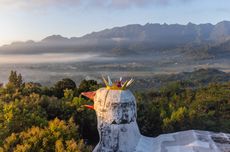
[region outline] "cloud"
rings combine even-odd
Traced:
[[[176,2],[184,3],[190,1],[195,1],[193,0],[15,0],[0,0],[0,8],[5,8],[5,9],[9,8],[18,9],[46,9],[52,7],[76,7],[87,6],[99,8],[107,8],[105,7],[111,8],[115,8],[124,9],[132,7],[142,7],[146,6],[153,5],[167,6]]]
[[[230,11],[228,8],[216,8],[217,13],[218,12],[225,13],[229,13]]]
[[[80,6],[82,0],[16,0],[18,1],[12,0],[0,0],[0,8],[5,9],[22,9],[20,10],[29,9],[46,9],[51,7],[70,6]]]

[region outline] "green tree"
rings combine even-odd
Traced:
[[[8,79],[8,83],[12,84],[14,87],[19,88],[21,87],[23,82],[22,77],[20,73],[18,75],[16,71],[11,71],[10,75]]]
[[[27,82],[29,83],[24,83],[24,86],[22,90],[22,94],[25,95],[29,95],[33,93],[41,94],[42,93],[41,84],[32,82]]]
[[[85,80],[81,81],[81,82],[78,88],[78,93],[89,91],[93,91],[97,90],[100,86],[97,82],[98,81],[92,80]]]
[[[58,98],[62,98],[64,95],[64,90],[67,89],[75,90],[76,89],[76,85],[74,81],[68,78],[64,78],[66,79],[62,79],[62,80],[57,82],[54,86],[54,93]]]
[[[3,151],[12,152],[26,151],[31,152],[46,151],[53,152],[57,151],[68,152],[88,152],[92,150],[91,147],[86,147],[80,139],[77,129],[77,127],[73,121],[73,119],[71,119],[67,122],[60,120],[56,118],[55,120],[50,121],[48,126],[43,128],[39,127],[32,127],[25,131],[23,131],[19,133],[14,133],[7,137],[2,147]]]

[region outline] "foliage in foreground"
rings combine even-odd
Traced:
[[[39,151],[50,152],[55,151],[60,152],[64,151],[73,152],[85,152],[92,151],[92,146],[88,146],[88,140],[92,141],[97,140],[97,132],[95,127],[96,123],[94,112],[85,110],[81,105],[88,102],[86,99],[79,97],[79,90],[90,91],[88,90],[93,88],[96,89],[100,86],[94,81],[82,81],[79,88],[77,88],[74,82],[68,78],[57,82],[54,86],[49,88],[40,86],[40,84],[31,82],[27,83],[23,83],[20,73],[19,75],[14,71],[12,71],[9,77],[9,81],[5,86],[0,88],[0,151],[9,152],[34,152]],[[91,88],[88,87],[90,84]]]
[[[79,136],[77,131],[77,127],[74,123],[72,118],[67,122],[60,120],[57,118],[53,119],[55,120],[49,121],[49,125],[43,128],[34,126],[26,130],[19,133],[13,133],[5,139],[2,149],[2,151],[13,151],[17,152],[26,151],[30,152],[31,151],[45,151],[43,152],[52,151],[62,152],[66,151],[70,152],[74,152],[91,151],[90,147],[88,147],[88,148],[84,145],[83,140],[79,140]]]

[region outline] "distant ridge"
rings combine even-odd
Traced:
[[[97,32],[93,32],[80,37],[65,38],[60,35],[51,35],[38,42],[31,41],[14,43],[0,47],[0,54],[31,54],[54,53],[92,53],[107,56],[117,57],[134,56],[138,55],[140,56],[144,56],[148,55],[148,57],[157,55],[156,53],[167,51],[174,52],[174,54],[182,54],[190,59],[195,59],[214,58],[219,56],[217,51],[221,50],[222,56],[229,57],[230,43],[230,21],[223,21],[213,25],[209,23],[203,24],[198,24],[188,23],[187,25],[173,24],[152,24],[148,23],[144,25],[134,24],[119,27],[115,27],[111,29],[107,29]],[[197,55],[198,51],[201,55]]]

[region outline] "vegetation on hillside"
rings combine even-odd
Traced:
[[[57,82],[51,87],[46,87],[34,82],[23,82],[23,77],[14,70],[10,74],[8,83],[3,86],[0,84],[0,152],[35,152],[39,151],[74,152],[85,152],[92,151],[93,146],[98,142],[98,135],[96,127],[96,116],[94,110],[86,110],[82,105],[87,103],[89,99],[79,96],[82,91],[96,90],[102,86],[93,80],[83,80],[78,87],[73,80],[66,78]],[[155,136],[164,133],[190,129],[196,129],[226,132],[230,133],[230,82],[222,83],[212,83],[207,86],[200,87],[191,87],[182,81],[177,82],[172,82],[158,90],[149,90],[144,92],[136,91],[138,116],[137,120],[141,131],[144,135],[151,136]]]
[[[138,103],[138,123],[140,127],[142,133],[148,136],[154,136],[163,133],[192,129],[205,130],[220,132],[230,132],[230,82],[222,84],[212,83],[205,87],[195,88],[191,88],[187,86],[187,83],[179,82],[174,82],[156,91],[151,91],[143,93],[137,93],[136,95]]]
[[[230,80],[230,73],[227,73],[216,69],[210,68],[206,69],[197,69],[191,72],[183,72],[175,74],[161,74],[149,77],[141,78],[136,79],[134,86],[132,89],[135,90],[139,91],[144,89],[144,91],[146,91],[152,89],[159,89],[163,86],[167,86],[168,84],[180,81],[184,83],[185,86],[185,83],[187,87],[195,88],[207,86],[211,83],[222,83],[229,82]]]

